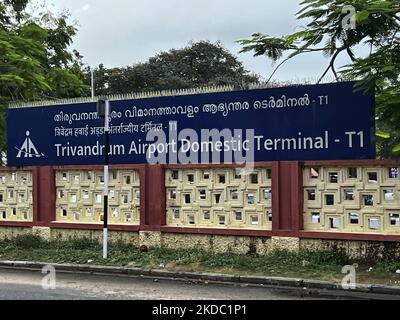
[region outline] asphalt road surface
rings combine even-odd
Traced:
[[[56,273],[56,289],[43,289],[42,284],[43,275],[40,271],[0,269],[0,300],[84,300],[88,299],[115,300],[215,300],[292,300],[317,298],[298,292],[279,291],[269,288],[240,285],[206,283],[198,283],[191,281],[177,281],[166,279],[155,279],[136,277],[99,275],[68,273]]]
[[[37,270],[31,270],[0,268],[0,300],[139,300],[306,300],[337,299],[400,300],[400,296],[393,296],[385,294],[375,294],[359,292],[351,292],[351,290],[341,290],[333,291],[297,288],[272,288],[242,284],[207,283],[191,280],[156,279],[136,276],[119,275],[100,275],[85,273],[72,273],[60,272],[56,273],[54,282],[45,281],[49,275]],[[43,284],[47,286],[55,283],[55,289],[43,288]]]

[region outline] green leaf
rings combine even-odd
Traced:
[[[396,67],[394,66],[387,66],[382,68],[382,72],[387,72],[396,71]]]
[[[364,10],[363,11],[357,12],[356,15],[356,21],[359,22],[363,22],[368,19],[368,18],[370,14],[368,11]]]
[[[376,136],[377,136],[384,139],[388,139],[392,136],[391,135],[382,131],[378,130],[376,132]]]
[[[21,77],[17,75],[11,74],[2,74],[4,75],[0,75],[0,81],[4,81],[11,82],[16,85],[17,83],[22,84],[26,81]]]
[[[400,145],[395,146],[392,150],[392,152],[393,152],[395,153],[400,152]]]

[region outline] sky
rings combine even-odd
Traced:
[[[84,57],[84,62],[93,68],[101,63],[108,67],[120,67],[146,61],[150,57],[160,52],[175,48],[182,48],[188,45],[191,41],[208,40],[213,42],[218,41],[241,61],[247,70],[259,74],[264,79],[269,77],[274,68],[272,62],[265,57],[253,57],[251,53],[239,54],[240,45],[235,42],[239,39],[249,38],[252,33],[258,32],[275,36],[281,36],[301,30],[302,22],[295,19],[295,14],[300,8],[298,0],[134,0],[43,0],[52,11],[69,10],[73,21],[77,21],[79,30],[71,49],[77,49]],[[299,57],[288,63],[276,74],[275,79],[282,81],[292,81],[318,78],[323,72],[329,62],[319,52]],[[338,58],[338,66],[347,63],[345,56]]]

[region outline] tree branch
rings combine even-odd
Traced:
[[[319,84],[323,79],[331,68],[335,76],[337,81],[339,80],[339,79],[336,72],[334,68],[334,63],[336,59],[340,52],[344,50],[345,48],[346,47],[342,47],[338,49],[337,50],[333,55],[328,66],[322,75],[319,79],[316,84]]]
[[[335,69],[333,63],[331,66],[332,72],[333,72],[337,82],[339,82],[340,79]]]
[[[316,52],[319,51],[323,51],[328,49],[331,47],[325,47],[323,48],[305,48],[300,50],[302,51],[298,53]]]
[[[270,76],[266,82],[266,84],[268,84],[274,75],[282,65],[292,58],[293,57],[289,57],[283,60],[283,61],[279,63]]]
[[[281,66],[289,60],[293,58],[297,55],[304,53],[308,53],[312,52],[323,51],[327,49],[328,48],[306,48],[308,49],[303,49],[295,54],[290,56],[279,63],[273,71],[269,78],[267,79],[266,84],[268,84],[271,80],[274,75],[278,70]],[[338,78],[335,70],[333,68],[334,75],[335,73],[337,80]]]
[[[400,30],[400,26],[399,29],[398,27],[396,31],[395,31],[391,40],[390,43],[391,47],[393,45],[395,40],[396,40],[397,34]]]

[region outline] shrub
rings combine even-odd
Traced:
[[[44,241],[42,237],[36,234],[23,234],[25,235],[20,235],[16,236],[13,240],[15,246],[24,249],[34,249],[43,247],[46,242]]]
[[[79,238],[75,237],[67,240],[62,240],[55,244],[59,247],[67,248],[77,250],[81,250],[98,248],[100,244],[99,243],[99,242],[93,239],[90,239],[86,237],[83,237]]]
[[[325,250],[317,251],[301,250],[299,253],[299,257],[313,265],[345,265],[349,263],[349,258],[346,253],[344,249],[340,248],[336,248],[333,250]]]

